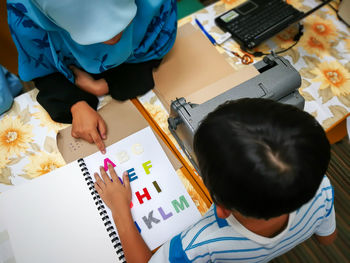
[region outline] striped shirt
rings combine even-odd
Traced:
[[[310,237],[314,234],[321,236],[327,236],[333,233],[336,227],[335,214],[333,203],[334,196],[333,189],[328,178],[325,176],[322,181],[320,186],[315,195],[311,200],[296,211],[292,212],[289,216],[287,227],[275,237],[271,238],[260,236],[248,230],[235,219],[232,215],[225,219],[217,218],[215,204],[211,207],[201,220],[163,245],[153,256],[149,262],[267,262],[276,257],[286,252]]]

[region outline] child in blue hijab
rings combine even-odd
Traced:
[[[10,30],[18,51],[19,76],[24,81],[33,80],[39,90],[37,100],[48,112],[54,121],[68,123],[72,122],[72,135],[77,138],[82,138],[97,145],[104,154],[105,148],[103,141],[106,137],[106,123],[96,111],[98,100],[97,96],[108,94],[118,100],[126,100],[143,94],[154,87],[152,72],[153,68],[158,66],[162,58],[171,48],[175,40],[177,23],[176,0],[105,0],[101,1],[91,0],[7,0],[8,20]]]

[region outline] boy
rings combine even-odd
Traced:
[[[284,253],[313,235],[323,244],[332,243],[336,236],[335,215],[333,204],[333,189],[325,174],[330,158],[330,146],[323,129],[311,115],[292,106],[264,99],[253,99],[245,98],[221,105],[204,119],[196,132],[194,139],[194,148],[202,178],[212,197],[214,203],[201,220],[163,245],[153,256],[141,238],[133,222],[130,211],[131,192],[127,174],[124,174],[124,186],[118,181],[112,166],[109,171],[114,181],[110,181],[107,174],[101,169],[102,179],[95,173],[96,182],[95,187],[102,198],[111,209],[121,240],[127,262],[171,262],[267,262],[273,258]]]

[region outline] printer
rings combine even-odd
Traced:
[[[293,105],[301,109],[304,109],[304,98],[299,94],[298,89],[301,84],[301,77],[299,73],[285,58],[273,54],[265,56],[261,61],[253,64],[260,74],[232,88],[201,104],[195,104],[195,102],[188,102],[183,98],[178,98],[171,102],[170,111],[168,121],[169,129],[191,162],[199,172],[193,149],[193,139],[196,131],[200,124],[201,120],[205,118],[207,114],[211,112],[218,106],[229,100],[234,100],[247,97],[252,98],[265,98],[274,100],[279,102]]]

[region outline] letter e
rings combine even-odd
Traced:
[[[136,175],[134,168],[130,168],[132,169],[127,170],[129,178],[130,183],[131,182],[137,179],[139,177],[137,176]]]

